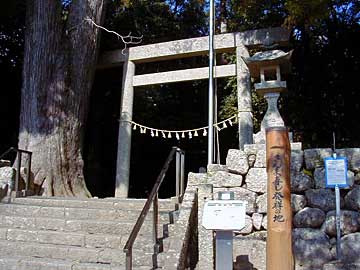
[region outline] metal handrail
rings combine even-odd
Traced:
[[[32,152],[26,150],[13,147],[10,147],[10,148],[1,155],[0,154],[0,159],[1,159],[5,156],[11,152],[16,152],[17,154],[17,168],[15,182],[15,191],[17,194],[19,187],[20,177],[21,161],[22,157],[22,153],[27,154],[29,159],[28,158],[27,171],[27,177],[25,185],[25,190],[27,191],[29,187],[30,181],[31,168]]]
[[[150,209],[151,203],[153,203],[153,231],[154,249],[154,253],[157,254],[159,249],[158,228],[158,195],[159,189],[164,179],[170,164],[174,157],[176,152],[176,190],[177,202],[180,203],[181,201],[181,197],[184,192],[184,158],[185,152],[179,148],[173,147],[168,156],[159,175],[145,204],[130,234],[126,244],[123,250],[126,254],[126,270],[132,270],[132,251],[133,245],[139,232]],[[157,269],[157,256],[153,256],[153,267]]]

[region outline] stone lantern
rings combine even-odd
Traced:
[[[269,127],[280,126],[284,126],[284,122],[277,108],[277,102],[281,92],[285,91],[287,88],[286,81],[281,81],[281,74],[286,74],[290,72],[290,61],[292,51],[286,53],[280,50],[270,50],[256,53],[252,56],[244,59],[249,69],[251,77],[260,82],[255,84],[255,91],[267,100],[268,107],[261,124],[261,139],[257,139],[255,135],[255,141],[262,142],[265,138],[265,129]]]

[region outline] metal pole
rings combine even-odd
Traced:
[[[337,235],[336,250],[337,259],[340,260],[341,258],[341,239],[340,214],[340,190],[337,184],[335,187],[336,211],[336,231]],[[335,159],[337,158],[336,149],[336,136],[334,131],[333,134],[333,158]]]
[[[180,197],[181,193],[180,188],[181,168],[181,156],[180,149],[177,148],[176,153],[176,193],[177,203],[180,203]]]
[[[180,189],[181,195],[180,193],[181,197],[184,193],[185,189],[184,177],[185,171],[185,154],[183,151],[181,154],[181,170],[180,185]]]
[[[233,231],[223,231],[217,230],[216,233],[215,239],[216,245],[216,270],[233,270]],[[220,192],[218,195],[218,199],[221,200],[234,200],[234,193],[232,192]]]
[[[154,252],[155,256],[153,256],[153,267],[154,269],[158,268],[157,261],[157,254],[159,253],[158,238],[158,194],[155,195],[153,202],[153,234],[154,248]]]
[[[21,174],[20,172],[21,168],[21,163],[22,155],[21,151],[18,151],[17,158],[18,158],[17,163],[17,167],[15,183],[15,191],[16,195],[15,195],[17,198],[18,194],[17,194],[19,190],[19,185]]]
[[[209,126],[208,135],[208,164],[213,164],[214,156],[214,99],[214,73],[213,75],[214,69],[214,0],[210,0],[210,5],[209,28],[209,88],[208,99],[209,103],[208,114],[208,128]]]
[[[27,173],[26,188],[25,187],[26,191],[24,192],[28,192],[30,184],[31,169],[32,153],[29,153],[28,156]]]
[[[336,202],[336,228],[337,236],[336,249],[337,259],[340,260],[341,258],[341,237],[340,218],[340,193],[339,188],[336,184],[335,188]]]

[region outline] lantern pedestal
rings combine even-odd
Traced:
[[[261,126],[261,131],[265,131],[266,128],[275,126],[279,127],[280,126],[284,126],[284,122],[278,110],[277,103],[280,93],[266,93],[265,92],[264,97],[267,101],[268,106],[267,109],[266,113],[262,121]]]

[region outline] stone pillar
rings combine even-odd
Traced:
[[[130,122],[127,122],[132,120],[133,108],[134,89],[133,84],[133,77],[135,74],[135,65],[132,61],[128,61],[124,63],[123,71],[122,94],[121,105],[118,141],[117,161],[116,180],[115,193],[115,197],[127,198],[128,194],[129,185],[130,163],[131,144],[132,126]]]
[[[253,126],[252,105],[251,96],[250,75],[249,70],[247,66],[242,57],[249,57],[249,53],[246,47],[242,44],[236,47],[236,54],[237,62],[236,66],[237,72],[237,84],[238,106],[239,136],[239,149],[243,150],[245,144],[253,144]]]

